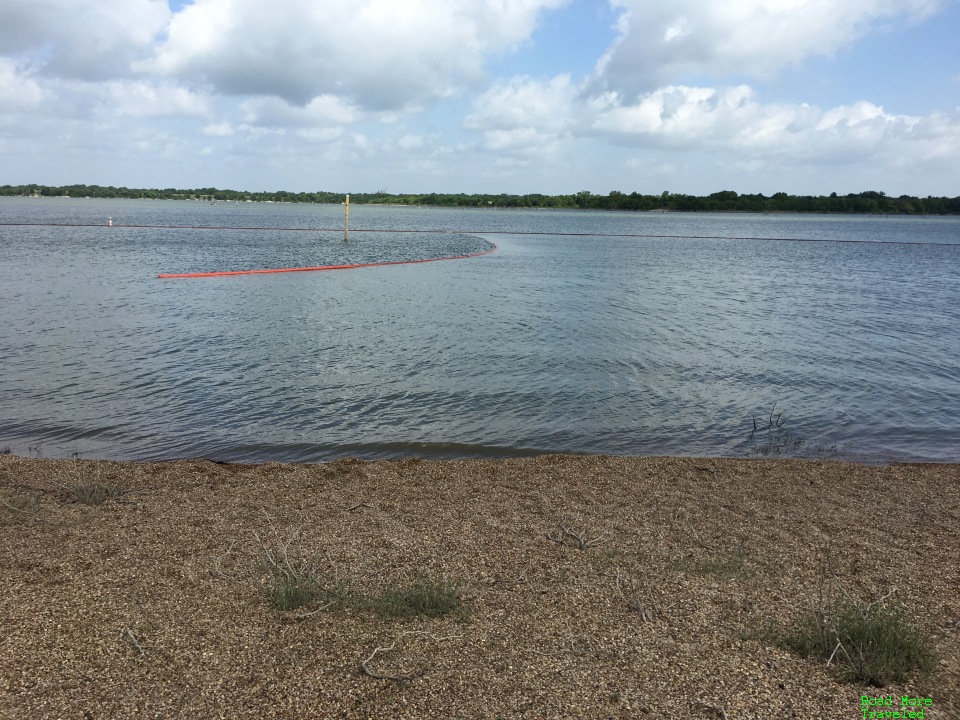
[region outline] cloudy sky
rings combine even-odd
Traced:
[[[882,190],[891,195],[960,195],[960,0],[72,0],[0,0],[0,184],[95,184],[137,187],[215,187],[252,190],[529,193],[622,192],[706,194],[717,191],[820,194]]]

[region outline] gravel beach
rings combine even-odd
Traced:
[[[127,718],[862,718],[861,696],[930,698],[924,718],[960,719],[960,466],[931,464],[872,466],[830,461],[548,455],[509,460],[346,460],[314,465],[229,465],[200,459],[160,463],[60,461],[0,455],[0,718]],[[814,606],[825,589],[861,603],[895,603],[932,644],[934,673],[880,688],[842,682],[822,660],[803,659],[775,639]],[[462,607],[446,615],[391,615],[360,601],[426,579],[454,588]],[[278,610],[267,595],[279,573],[269,561],[312,574],[321,592],[297,610]],[[76,490],[92,486],[121,491],[98,506],[78,502]]]

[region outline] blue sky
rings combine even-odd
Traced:
[[[512,0],[192,0],[48,0],[42,4],[0,0],[0,183],[87,184],[341,191],[558,193],[626,191],[704,194],[724,189],[745,192],[819,194],[882,190],[890,194],[960,196],[960,0]]]

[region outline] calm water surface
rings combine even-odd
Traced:
[[[146,460],[198,456],[240,461],[316,461],[342,456],[505,456],[539,451],[730,456],[770,453],[837,456],[871,460],[960,460],[960,219],[456,210],[352,206],[351,239],[343,244],[341,206],[0,198],[0,447],[24,454]],[[475,259],[341,271],[158,281],[157,274],[441,257],[484,250],[490,240],[499,252]],[[769,428],[773,404],[781,426]]]

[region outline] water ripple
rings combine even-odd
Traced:
[[[361,229],[446,229],[456,235],[360,233],[344,248],[341,238],[284,232],[279,228],[331,226],[340,208],[280,206],[222,208],[190,203],[29,202],[1,199],[3,215],[80,222],[110,215],[126,224],[242,224],[276,228],[264,232],[35,228],[0,228],[0,293],[6,330],[0,338],[0,446],[57,457],[83,454],[124,459],[158,459],[196,455],[228,460],[323,460],[341,456],[501,457],[546,451],[645,454],[741,455],[764,451],[877,459],[960,460],[960,269],[960,245],[902,246],[898,238],[954,244],[960,239],[960,220],[856,218],[445,211],[360,207],[350,215]],[[483,246],[485,232],[539,232],[543,235],[494,235],[501,252],[471,261],[323,274],[229,278],[166,284],[152,277],[157,271],[309,264],[363,258],[376,260],[467,251]],[[696,235],[882,240],[879,245],[688,239]],[[784,435],[766,447],[752,431],[754,418],[766,418],[775,402],[784,423]],[[618,233],[671,235],[674,239],[601,236]],[[559,232],[598,233],[572,238]]]

